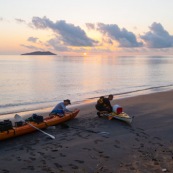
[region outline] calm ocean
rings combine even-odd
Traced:
[[[0,58],[0,114],[14,113],[18,112],[50,107],[54,106],[57,102],[67,99],[71,99],[72,103],[81,102],[88,99],[110,94],[115,94],[117,98],[121,98],[148,93],[156,92],[173,89],[173,56],[138,56],[106,57],[70,57],[48,56],[24,56],[16,55],[11,56],[1,55]]]

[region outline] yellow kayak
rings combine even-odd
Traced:
[[[120,113],[121,114],[117,114],[113,112],[111,113],[110,114],[108,118],[110,119],[114,118],[125,122],[129,124],[131,124],[133,120],[134,117],[130,117],[129,115],[124,112]]]
[[[125,122],[129,124],[131,124],[133,120],[134,117],[130,117],[129,115],[124,112],[123,112],[119,114],[114,113],[116,112],[108,113],[104,111],[100,112],[97,113],[97,114],[99,117],[104,116],[108,117],[109,120],[113,119],[117,119]]]

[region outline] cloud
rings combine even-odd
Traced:
[[[91,46],[95,46],[93,45],[97,43],[98,42],[92,39],[87,36],[84,30],[83,30],[78,26],[76,26],[72,24],[66,23],[67,22],[63,20],[57,21],[55,23],[53,22],[49,19],[45,17],[41,18],[37,17],[33,17],[32,22],[35,27],[39,29],[50,29],[57,34],[58,37],[59,35],[59,39],[61,39],[64,43],[65,44],[72,46],[85,46],[83,47]]]
[[[103,39],[103,42],[107,43],[111,45],[113,45],[113,43],[111,39],[109,38],[107,39]]]
[[[27,41],[35,43],[37,42],[38,38],[34,37],[29,37],[27,40]]]
[[[15,21],[19,23],[25,23],[25,20],[19,19],[16,18]]]
[[[3,19],[4,18],[0,17],[0,21],[3,21]]]
[[[22,44],[19,46],[25,47],[29,49],[36,50],[44,50],[41,48],[39,48],[35,46],[30,45],[26,45]]]
[[[143,43],[142,42],[138,42],[134,33],[127,31],[125,28],[121,29],[117,26],[119,25],[113,24],[108,24],[98,23],[98,27],[97,29],[102,33],[106,35],[112,39],[112,40],[116,40],[119,44],[119,47],[139,47],[143,46]]]
[[[86,25],[87,29],[92,30],[96,29],[95,28],[95,24],[90,23],[86,23]]]
[[[58,38],[52,38],[54,39],[50,39],[48,42],[48,45],[53,47],[53,49],[55,49],[57,51],[63,52],[64,51],[68,51],[72,50],[70,49],[66,46],[65,46],[60,42]]]
[[[141,36],[141,40],[142,38],[145,42],[147,47],[152,48],[166,48],[173,47],[173,36],[170,35],[163,27],[160,23],[158,23],[154,22],[149,28],[150,28],[150,31]]]

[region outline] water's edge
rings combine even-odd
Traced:
[[[131,91],[122,93],[114,94],[114,99],[117,100],[126,98],[131,97],[143,95],[154,93],[162,92],[167,91],[173,90],[173,85],[166,85],[168,86],[164,86],[152,87],[139,90]],[[40,114],[42,113],[49,112],[51,111],[53,107],[49,107],[51,106],[47,107],[46,107],[34,109],[30,109],[22,111],[13,112],[9,112],[4,114],[0,114],[0,120],[6,119],[10,119],[13,118],[16,113],[26,117],[33,114],[34,113]],[[73,106],[72,104],[69,108],[73,109],[80,106],[81,105],[83,105],[96,102],[96,99],[97,101],[98,97],[92,97],[94,98],[89,98],[84,100],[73,102]]]

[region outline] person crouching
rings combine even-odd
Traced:
[[[97,110],[101,112],[104,111],[110,113],[112,112],[112,107],[110,101],[113,100],[113,95],[109,95],[108,98],[106,98],[103,96],[101,96],[97,102],[97,104],[95,106]]]
[[[57,115],[63,117],[61,116],[65,116],[63,115],[67,112],[72,112],[65,107],[71,104],[71,103],[69,99],[67,99],[65,100],[64,101],[57,104],[54,108],[49,115]]]

